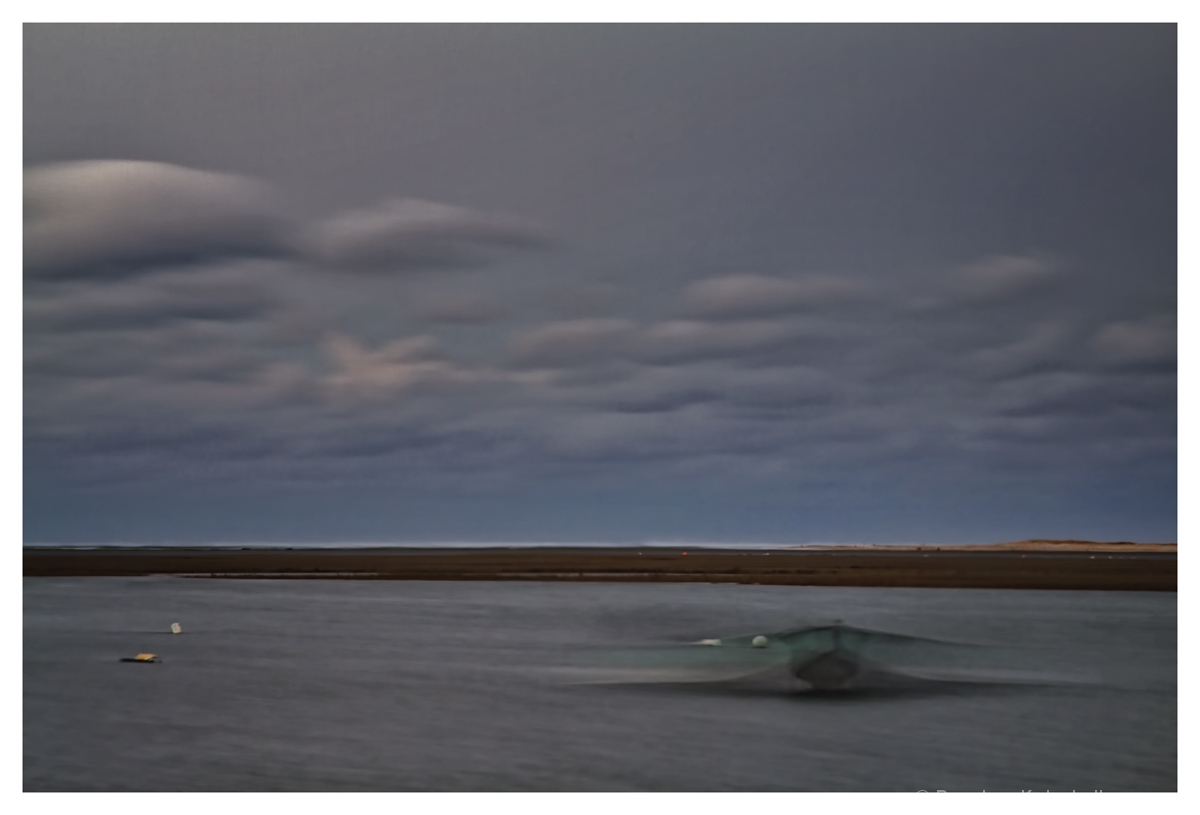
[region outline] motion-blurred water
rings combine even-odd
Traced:
[[[1176,790],[1176,595],[1172,593],[904,589],[668,584],[214,580],[171,578],[26,578],[24,582],[24,784],[26,790],[626,790],[861,791]],[[842,694],[815,694],[715,685],[565,685],[550,668],[587,647],[663,643],[778,629],[836,618],[860,626],[922,636],[1021,647],[1023,666],[1065,681],[1030,684],[914,684]],[[117,661],[140,652],[158,653],[162,664],[136,665]]]

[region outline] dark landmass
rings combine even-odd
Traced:
[[[1100,552],[1144,555],[1151,553],[1177,553],[1177,543],[1139,543],[1126,541],[1102,542],[1067,539],[1032,539],[1022,541],[987,544],[929,545],[902,546],[867,544],[841,545],[826,545],[814,547],[829,551],[868,551],[915,551],[919,552],[942,551],[975,552],[998,551],[1078,553],[1092,554]]]
[[[804,547],[764,550],[681,547],[539,547],[302,549],[196,547],[24,548],[24,576],[127,576],[168,575],[203,578],[437,580],[522,580],[612,582],[680,582],[886,587],[1059,589],[1177,591],[1176,545],[1170,544],[1098,543],[1075,541],[1029,541],[981,546],[886,546]]]

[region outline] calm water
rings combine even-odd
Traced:
[[[167,578],[25,578],[24,583],[24,785],[26,790],[744,790],[1174,790],[1176,786],[1176,595],[1172,593],[951,590],[700,585],[221,580]],[[1035,668],[1058,681],[1029,684],[914,683],[844,694],[812,695],[772,687],[568,685],[552,669],[589,647],[665,643],[777,629],[833,619],[902,633],[1016,647],[1013,669]],[[132,665],[116,660],[142,651],[160,654],[161,665]],[[181,622],[184,634],[169,634],[170,623]]]

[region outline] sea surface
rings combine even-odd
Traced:
[[[1175,593],[812,587],[686,584],[84,578],[24,578],[24,790],[301,791],[935,791],[1164,791],[1176,789],[1176,597]],[[1020,680],[898,682],[838,693],[813,693],[776,684],[573,685],[561,669],[598,649],[658,645],[782,629],[835,619],[866,628],[996,646]],[[145,652],[159,654],[160,664],[123,664],[119,658]]]

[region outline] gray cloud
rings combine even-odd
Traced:
[[[27,228],[25,428],[29,532],[143,529],[145,540],[190,534],[202,486],[212,494],[209,530],[278,531],[346,539],[373,522],[380,536],[449,535],[469,515],[481,535],[545,535],[547,517],[580,536],[763,532],[782,539],[830,535],[985,537],[1015,527],[1128,537],[1173,526],[1175,228],[1175,29],[1171,26],[291,26],[58,26],[30,26],[26,33]],[[570,245],[548,253],[544,231],[505,212],[552,224]],[[291,496],[293,513],[245,498],[254,489]],[[123,506],[107,500],[127,478],[148,486]],[[84,476],[98,487],[73,506],[63,496]],[[154,157],[161,162],[46,163],[93,157]],[[185,512],[162,511],[149,493],[177,498]],[[252,175],[287,188],[274,198]]]
[[[536,298],[535,304],[562,318],[598,317],[611,313],[618,308],[627,293],[614,284],[593,281],[573,284],[562,288],[556,288]]]
[[[659,322],[640,328],[630,321],[617,319],[590,318],[555,322],[526,331],[510,340],[507,350],[509,362],[520,367],[568,367],[594,364],[603,360],[624,359],[665,364],[677,364],[706,359],[759,357],[764,360],[794,357],[806,343],[824,340],[822,332],[814,326],[799,321],[765,320],[730,322],[711,322],[695,320],[671,320]]]
[[[477,266],[508,252],[545,247],[548,239],[539,227],[517,219],[418,199],[392,199],[372,208],[345,213],[313,226],[307,239],[310,251],[322,262],[341,268],[380,272]]]
[[[1019,337],[997,344],[989,344],[981,349],[969,352],[963,361],[963,374],[972,377],[999,379],[1022,375],[1049,367],[1068,367],[1076,363],[1069,354],[1069,342],[1072,338],[1072,326],[1060,321],[1047,321],[1019,326]]]
[[[719,323],[689,320],[672,320],[651,325],[639,335],[631,350],[638,359],[661,362],[681,362],[704,359],[760,356],[773,357],[793,355],[796,344],[814,336],[813,328],[797,321],[765,320]]]
[[[268,288],[227,274],[178,274],[100,285],[82,284],[69,288],[52,290],[49,295],[29,299],[23,308],[26,332],[77,331],[147,327],[182,319],[224,321],[248,320],[259,317],[278,303],[278,296]]]
[[[685,313],[691,316],[712,319],[738,319],[775,316],[792,312],[860,300],[868,294],[869,288],[859,281],[828,275],[814,275],[793,279],[769,277],[755,274],[739,274],[700,281],[689,286],[683,293]]]
[[[1118,377],[1092,372],[1047,372],[1033,374],[998,384],[984,396],[985,402],[974,414],[981,417],[1012,418],[1037,418],[1057,432],[1075,440],[1103,441],[1098,447],[1137,437],[1169,437],[1174,432],[1174,422],[1170,412],[1163,412],[1163,405],[1174,398],[1174,381],[1163,375],[1132,375]],[[1071,426],[1084,419],[1091,425]]]
[[[1174,368],[1176,356],[1176,318],[1174,314],[1159,314],[1136,320],[1116,321],[1102,326],[1091,339],[1091,345],[1105,363],[1118,366],[1161,368]]]
[[[1096,359],[1140,359],[1162,346],[1162,318],[1123,321],[1092,329],[999,305],[982,313],[966,302],[960,319],[929,320],[902,307],[847,312],[835,320],[813,317],[766,320],[666,320],[646,322],[596,318],[554,321],[515,332],[495,362],[458,360],[432,334],[404,334],[371,342],[345,326],[305,321],[301,312],[248,299],[187,271],[59,292],[61,311],[78,321],[111,322],[108,330],[58,330],[35,336],[28,351],[29,397],[42,407],[28,430],[34,440],[61,415],[119,435],[174,410],[183,424],[223,427],[220,444],[202,448],[207,462],[286,462],[305,471],[329,467],[350,478],[332,459],[354,458],[393,473],[457,471],[520,466],[529,470],[619,462],[669,462],[684,469],[727,466],[732,457],[750,468],[850,467],[940,450],[943,456],[991,455],[992,445],[1028,445],[1023,458],[1008,448],[1006,461],[1030,464],[1046,454],[1037,449],[1075,417],[1085,417],[1093,430],[1073,428],[1081,457],[1089,444],[1101,445],[1121,410],[1145,425],[1143,446],[1155,444],[1168,382],[1154,372],[1103,381],[1094,370]],[[280,346],[270,335],[289,314],[305,324],[290,345]],[[232,321],[238,313],[261,316],[262,342]],[[173,316],[130,332],[117,324],[159,313]],[[176,320],[175,316],[200,313],[205,295],[215,320]]]
[[[627,365],[610,371],[610,375],[602,381],[580,379],[567,376],[553,377],[546,392],[546,402],[560,402],[609,412],[670,412],[694,403],[719,402],[744,410],[781,408],[794,409],[803,405],[825,405],[848,398],[852,391],[835,377],[823,371],[805,367],[755,369],[720,361],[707,361],[702,363],[678,365]]]
[[[1055,264],[1045,259],[1028,256],[1007,255],[982,258],[958,270],[953,277],[950,284],[952,290],[958,298],[971,302],[992,302],[1023,297],[1039,292],[1058,277],[1060,270]]]
[[[526,331],[515,337],[508,344],[507,352],[509,360],[515,365],[529,367],[554,367],[584,364],[611,357],[627,349],[635,336],[635,326],[630,320],[591,318],[555,322]]]
[[[789,337],[770,333],[789,323],[742,323],[662,322],[641,328],[627,321],[577,320],[546,324],[513,339],[549,370],[498,367],[456,360],[426,334],[371,343],[344,333],[325,333],[319,360],[304,363],[271,357],[269,349],[243,346],[216,325],[181,324],[151,332],[61,335],[53,359],[92,366],[125,358],[120,376],[66,379],[49,391],[34,378],[29,395],[42,407],[27,429],[36,450],[53,450],[65,416],[105,437],[130,440],[87,455],[137,459],[136,471],[145,475],[183,456],[196,456],[195,472],[238,472],[246,479],[287,472],[289,478],[369,483],[378,477],[397,484],[483,484],[512,474],[669,471],[696,478],[737,472],[745,478],[805,477],[804,472],[836,480],[858,467],[880,468],[933,455],[944,461],[995,460],[1017,472],[1048,465],[1069,449],[1073,465],[1115,458],[1108,438],[1125,427],[1124,460],[1152,455],[1170,431],[1161,411],[1171,378],[1128,374],[1121,385],[1086,371],[1011,372],[993,379],[932,374],[930,366],[951,370],[965,358],[953,343],[939,343],[937,329],[918,339],[927,372],[891,380],[866,379],[854,355],[905,330],[904,323],[883,323],[876,333],[862,333],[815,366],[746,367],[743,357],[711,356],[714,328],[720,353],[760,349]],[[1037,355],[1040,341],[1057,354],[1043,325],[1006,326],[1017,352],[1001,344],[996,352]],[[708,350],[651,362],[639,355],[663,337],[694,342],[698,331]],[[89,449],[86,438],[60,442],[77,451]]]
[[[25,347],[25,373],[27,377],[43,377],[95,379],[117,379],[136,378],[152,388],[159,377],[178,378],[178,371],[186,369],[186,363],[181,361],[200,357],[233,359],[223,356],[227,351],[236,354],[241,368],[246,359],[257,358],[238,338],[234,329],[222,322],[185,322],[163,321],[155,324],[120,328],[111,324],[93,330],[52,331],[28,337]],[[47,387],[68,391],[71,385],[55,384]],[[38,390],[38,396],[48,396],[44,390]]]
[[[230,256],[279,254],[283,252],[284,224],[266,187],[246,178],[158,163],[134,161],[82,161],[40,166],[26,171],[24,182],[25,210],[24,239],[26,269],[37,278],[115,278],[157,267]]]
[[[508,314],[508,307],[494,298],[468,294],[453,294],[447,293],[434,295],[424,298],[418,309],[418,316],[425,321],[435,323],[466,324],[477,324],[491,322]]]

